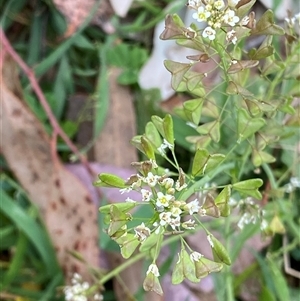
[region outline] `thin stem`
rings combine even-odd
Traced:
[[[226,300],[229,301],[233,301],[235,300],[234,295],[233,286],[231,269],[230,267],[226,267],[226,271],[225,275],[226,279],[226,292],[227,296]],[[225,228],[226,242],[226,249],[230,254],[230,249],[231,245],[230,240],[230,218],[226,218]]]
[[[264,163],[263,162],[262,167],[266,173],[269,179],[272,189],[276,189],[278,188],[275,177],[271,169],[268,164]]]
[[[87,160],[80,152],[60,126],[53,113],[39,85],[36,77],[34,73],[17,53],[13,48],[6,36],[2,28],[0,28],[0,39],[4,49],[13,59],[23,71],[27,76],[31,84],[33,90],[37,96],[41,104],[45,111],[48,118],[53,129],[64,141],[70,149],[80,160],[86,167],[91,173],[93,173],[89,165]]]

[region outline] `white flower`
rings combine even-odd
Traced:
[[[169,225],[173,228],[171,229],[176,230],[176,226],[178,228],[180,225],[180,216],[175,217],[177,218],[172,218],[169,223]]]
[[[207,239],[211,247],[214,248],[214,244],[211,238],[211,235],[207,235]]]
[[[299,13],[294,16],[294,17],[297,22],[298,20],[298,24],[300,27],[300,13]]]
[[[163,194],[162,192],[158,192],[157,195],[156,206],[161,207],[161,206],[166,207],[168,207],[170,202],[173,198],[173,196],[168,194]]]
[[[196,262],[198,262],[203,256],[202,254],[195,251],[191,253],[190,256],[191,261]]]
[[[160,276],[158,268],[156,264],[151,264],[148,268],[147,273],[145,274],[149,275],[147,274],[152,273],[155,277],[159,277]]]
[[[156,160],[152,159],[150,159],[150,161],[152,165],[152,166],[154,169],[158,168],[158,166],[156,162]]]
[[[178,215],[179,217],[182,212],[182,210],[178,207],[173,206],[171,209],[172,216],[177,217]]]
[[[167,189],[171,188],[171,186],[172,188],[174,184],[174,180],[171,178],[165,178],[161,181],[161,185],[165,187]]]
[[[201,3],[200,1],[202,0],[188,0],[187,6],[194,9],[198,9],[196,8],[198,7],[202,4]]]
[[[236,5],[241,1],[239,0],[228,0],[228,6],[233,8],[237,6]]]
[[[268,222],[264,219],[263,219],[260,226],[261,231],[264,231],[268,226]]]
[[[125,202],[131,203],[135,203],[137,202],[132,199],[128,197],[125,199]]]
[[[216,1],[214,2],[214,6],[217,10],[221,10],[225,5],[223,1],[221,0]]]
[[[289,183],[284,186],[285,190],[286,193],[290,193],[294,190],[294,186],[290,183]]]
[[[123,188],[119,190],[121,194],[127,193],[133,190],[132,189],[131,187],[126,187],[124,188]]]
[[[193,214],[198,212],[200,208],[198,199],[195,199],[195,200],[187,204],[186,207],[188,208],[190,215],[194,215]]]
[[[209,11],[205,10],[206,9],[202,6],[200,6],[197,11],[197,12],[192,15],[192,17],[198,21],[199,22],[207,21],[208,17],[209,18],[211,14]]]
[[[171,150],[174,148],[174,145],[170,143],[165,139],[163,139],[163,144],[168,148]]]
[[[205,38],[209,38],[210,41],[211,39],[211,41],[215,39],[215,37],[216,31],[212,28],[209,26],[207,27],[203,30],[202,35]]]
[[[142,199],[142,201],[147,202],[149,202],[152,195],[152,192],[148,190],[145,189],[141,189]]]
[[[206,209],[205,209],[201,207],[198,212],[199,215],[202,216],[206,216]]]
[[[245,16],[241,21],[240,23],[242,26],[246,26],[249,22],[250,20],[249,16]]]
[[[229,42],[233,42],[231,43],[236,44],[237,40],[237,38],[235,34],[237,32],[234,30],[229,31],[226,35],[226,40]]]
[[[163,226],[164,226],[170,223],[171,219],[171,212],[163,212],[159,214],[160,221],[160,225]]]
[[[245,225],[252,223],[255,223],[256,221],[256,216],[252,215],[248,212],[245,212],[242,216],[237,225],[240,229],[243,229]]]
[[[228,9],[225,13],[223,17],[224,22],[229,25],[231,26],[235,26],[236,23],[239,22],[239,18],[240,17],[236,16],[234,11],[230,9]]]
[[[167,148],[171,150],[174,148],[174,147],[175,146],[170,143],[165,139],[164,138],[162,145],[161,143],[160,147],[157,148],[158,152],[162,155],[160,156],[164,156],[166,152],[165,153],[165,149],[167,149]]]
[[[175,189],[178,191],[180,191],[187,187],[187,184],[185,183],[182,185],[180,185],[180,181],[178,179],[175,184]]]
[[[195,225],[194,227],[195,221],[190,219],[189,220],[183,223],[182,222],[182,227],[189,230],[190,229],[195,229]]]
[[[291,177],[290,180],[291,185],[294,187],[300,188],[300,179],[296,177]]]
[[[88,299],[86,295],[86,291],[88,290],[90,286],[88,282],[82,282],[82,279],[80,275],[76,273],[73,276],[72,281],[71,279],[72,286],[67,286],[63,289],[66,301],[87,301]]]
[[[149,228],[145,226],[145,225],[143,222],[142,224],[134,228],[135,233],[135,237],[137,237],[139,241],[144,241],[148,236],[149,238],[149,236],[151,232]]]
[[[238,203],[234,198],[230,197],[229,200],[228,205],[232,207],[238,206],[237,205]]]
[[[151,172],[149,172],[147,176],[144,180],[150,187],[155,187],[158,181],[158,180],[160,177],[156,175],[152,175],[154,174]]]

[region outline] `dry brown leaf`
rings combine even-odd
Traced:
[[[13,87],[8,88],[7,82],[18,82],[17,78],[8,76],[3,77],[1,72],[0,77],[0,97],[1,111],[0,115],[1,133],[1,150],[10,168],[29,195],[31,201],[37,205],[48,230],[57,253],[59,262],[68,276],[75,272],[82,274],[84,278],[88,278],[87,273],[87,268],[81,263],[69,254],[69,251],[78,251],[90,266],[98,266],[99,254],[97,243],[98,238],[97,215],[97,209],[93,203],[90,194],[77,178],[72,175],[51,153],[51,146],[50,139],[40,122],[26,106],[24,102],[12,92]],[[3,69],[9,69],[13,67],[6,59]]]
[[[130,143],[130,141],[135,134],[136,136],[135,121],[135,115],[133,103],[133,97],[130,93],[129,88],[122,86],[117,83],[117,79],[120,73],[118,68],[113,67],[108,70],[109,90],[110,96],[109,111],[107,115],[105,125],[100,135],[95,142],[94,153],[95,160],[99,163],[106,164],[108,163],[118,167],[128,168],[132,162],[137,161],[137,154],[135,148]]]
[[[54,4],[61,13],[65,16],[67,23],[67,29],[63,37],[68,37],[75,33],[75,32],[86,19],[90,14],[94,6],[97,5],[98,0],[53,0]],[[112,30],[107,23],[110,18],[113,14],[112,8],[108,0],[102,0],[98,6],[98,8],[93,17],[92,23],[102,26],[105,31],[109,33]]]

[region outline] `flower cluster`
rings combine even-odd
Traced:
[[[78,301],[99,300],[103,300],[103,296],[97,293],[91,298],[87,297],[87,292],[91,285],[87,282],[82,280],[82,278],[79,274],[75,273],[71,281],[72,285],[64,287],[65,300],[68,301]]]
[[[226,6],[223,0],[214,1],[210,0],[204,2],[192,0],[188,2],[188,7],[189,7],[197,11],[193,14],[193,18],[199,22],[206,22],[208,26],[205,27],[202,33],[202,36],[209,39],[210,41],[215,40],[217,29],[221,28],[224,23],[226,27],[227,26],[235,27],[238,22],[240,21],[239,17],[235,13],[234,8],[239,1],[229,1],[228,5]],[[227,37],[227,41],[232,42],[234,45],[237,41],[235,34],[236,33],[233,29],[228,32]]]
[[[285,192],[288,193],[289,193],[293,192],[296,188],[300,188],[300,179],[296,177],[291,177],[289,183],[286,184],[284,188],[285,188]]]
[[[294,16],[289,18],[285,18],[286,23],[287,21],[288,26],[292,27],[296,25],[296,23],[299,27],[300,25],[300,13],[299,13],[295,15]]]
[[[151,169],[145,175],[137,174],[130,177],[127,182],[131,185],[125,189],[121,189],[121,193],[128,192],[132,190],[139,191],[141,194],[141,201],[145,203],[150,203],[157,214],[157,218],[153,225],[156,229],[160,227],[166,229],[168,228],[173,231],[181,231],[184,229],[194,229],[194,225],[195,221],[191,219],[187,221],[182,221],[183,216],[192,215],[200,211],[201,207],[197,198],[189,203],[178,199],[181,191],[185,190],[187,186],[184,173],[181,171],[177,181],[167,175],[168,174],[160,175],[154,174],[155,170]],[[143,223],[134,229],[136,235],[142,243],[150,234],[151,230]],[[155,162],[146,161],[144,164],[150,166],[155,165]],[[127,197],[126,202],[135,202],[135,201]]]
[[[267,228],[268,224],[264,217],[264,212],[259,205],[255,203],[253,199],[251,197],[247,197],[249,198],[242,199],[238,202],[237,202],[233,199],[230,200],[230,205],[233,207],[237,207],[241,213],[241,217],[238,222],[237,225],[241,230],[246,226],[244,225],[252,224],[256,224],[254,223],[260,222],[260,227],[262,232],[263,231]]]

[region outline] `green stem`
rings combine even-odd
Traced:
[[[232,277],[231,269],[230,267],[226,267],[226,271],[225,275],[226,279],[226,296],[227,294],[226,300],[229,301],[235,301],[234,294],[233,284]],[[231,248],[230,241],[230,218],[226,218],[225,230],[226,240],[226,249],[229,254],[230,252],[230,246]]]
[[[276,180],[272,171],[268,164],[264,163],[263,162],[262,167],[266,173],[270,182],[272,189],[277,189],[278,187],[276,181]]]
[[[268,164],[264,163],[262,166],[267,175],[271,185],[271,188],[275,190],[278,189],[278,185],[277,185],[275,177],[271,169]],[[295,224],[291,218],[286,218],[285,220],[286,224],[293,235],[298,238],[298,239],[300,243],[300,235],[298,227]],[[279,201],[277,203],[280,208],[281,212],[285,212],[286,208],[285,210],[283,203]]]

